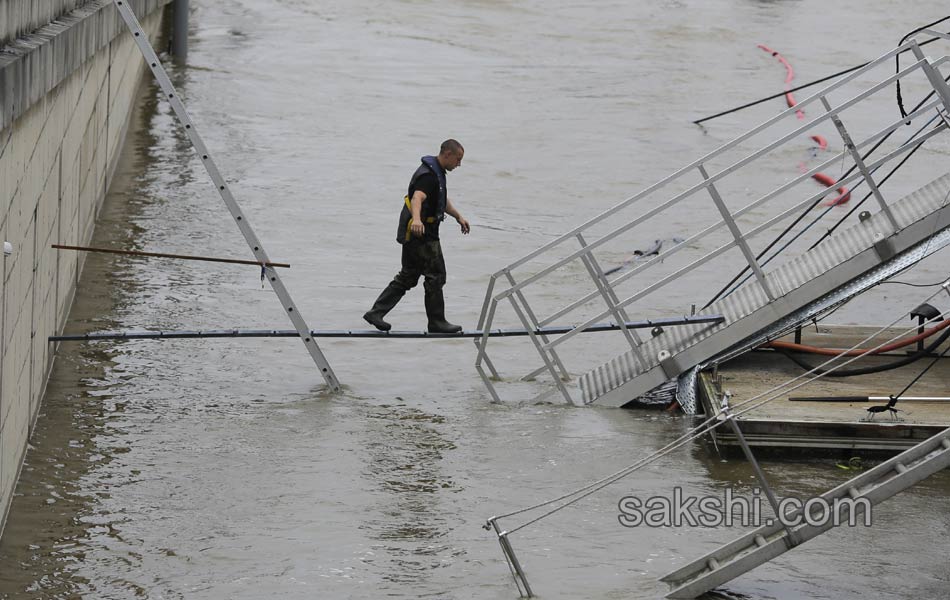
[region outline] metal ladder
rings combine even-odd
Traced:
[[[947,169],[934,173],[932,183],[900,199],[887,199],[875,170],[901,162],[918,145],[948,129],[950,89],[942,72],[950,58],[929,59],[912,39],[646,189],[496,272],[489,281],[477,329],[491,330],[500,306],[509,308],[526,331],[565,321],[569,314],[583,321],[566,333],[528,336],[543,364],[522,379],[547,373],[566,402],[622,406],[762,330],[950,227],[950,176],[940,177]],[[732,273],[737,260],[751,272],[749,281],[699,314],[722,314],[726,320],[719,324],[696,324],[658,329],[647,340],[623,326],[616,333],[627,351],[601,364],[581,365],[581,398],[565,383],[574,376],[566,364],[565,344],[595,324],[609,319],[623,324],[639,311],[669,305],[670,292],[694,275]],[[833,188],[866,182],[873,208],[862,212],[860,222],[832,236],[813,249],[789,248],[774,268],[756,256],[755,244],[778,225],[814,208],[832,189],[814,192],[813,174],[845,166],[852,166]],[[778,170],[774,164],[821,126],[835,129],[844,149],[791,180],[783,175],[776,185],[740,208],[734,208],[746,189],[750,171],[760,178]],[[606,276],[603,264],[621,249],[639,246],[655,237],[657,222],[669,214],[709,213],[710,202],[720,220],[696,223],[677,233],[686,240],[620,274]],[[880,129],[859,137],[848,126],[856,107],[874,114],[893,114],[892,93],[895,82],[929,86],[930,96],[905,117],[879,124]],[[532,292],[557,277],[576,277],[577,272],[586,273],[589,291],[550,313],[528,302]],[[476,339],[477,353],[475,367],[495,401],[501,401],[495,383],[501,376],[488,355],[489,335]],[[918,137],[871,152],[872,146],[908,124],[927,125]],[[911,63],[894,74],[892,60],[903,52],[913,54]],[[814,111],[815,115],[801,125],[798,110]],[[715,248],[693,259],[702,242]],[[668,309],[673,314],[690,314],[687,305]],[[879,110],[875,102],[887,102],[887,110]],[[759,149],[747,155],[743,149],[753,145]],[[580,352],[575,358],[593,360]],[[762,137],[774,140],[760,146]],[[555,294],[544,288],[547,299]]]
[[[806,514],[805,508],[787,513],[783,524],[778,522],[761,527],[661,578],[672,587],[667,597],[676,599],[694,598],[755,568],[835,527],[834,520]],[[815,503],[812,507],[825,506],[841,515],[852,509],[855,517],[863,515],[866,505],[874,506],[950,466],[950,427],[940,433],[853,479],[821,495],[821,503]],[[798,525],[787,525],[798,520]]]
[[[157,55],[149,42],[146,34],[126,0],[113,0],[115,6],[171,107],[185,134],[195,150],[255,258],[262,266],[262,273],[276,294],[295,329],[330,391],[337,392],[341,390],[340,383],[281,279],[276,269],[266,265],[271,262],[263,246],[237,202],[186,110],[180,96],[175,89]]]

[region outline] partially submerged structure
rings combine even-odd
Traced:
[[[799,343],[803,324],[818,321],[855,297],[950,245],[950,174],[946,165],[913,157],[921,147],[950,128],[950,57],[928,58],[920,46],[949,38],[948,34],[925,29],[919,33],[928,40],[903,44],[657,183],[493,274],[489,284],[477,329],[491,330],[502,306],[508,306],[529,335],[542,365],[521,379],[548,375],[553,384],[543,396],[558,395],[569,403],[622,407],[649,396],[664,398],[671,394],[687,414],[706,413],[706,418],[682,437],[604,478],[556,498],[489,519],[521,594],[533,596],[525,571],[515,555],[510,535],[629,475],[678,448],[711,434],[714,442],[738,447],[750,462],[776,516],[805,517],[797,526],[777,522],[755,530],[665,576],[672,598],[694,598],[829,530],[836,523],[811,524],[812,509],[807,504],[794,515],[782,510],[751,448],[782,445],[905,452],[822,495],[826,512],[844,498],[871,507],[950,465],[950,418],[941,424],[899,423],[897,404],[918,378],[874,405],[871,394],[843,399],[851,405],[843,422],[789,418],[774,411],[777,399],[798,407],[841,398],[839,394],[792,398],[797,390],[858,360],[895,348],[900,338],[925,339],[949,326],[939,309],[901,305],[897,319],[840,351],[801,374],[772,381],[760,376],[762,364],[738,370],[745,386],[741,398],[734,398],[721,383],[722,365],[794,334]],[[788,181],[780,164],[803,137],[817,138],[819,126],[832,126],[840,138],[841,151]],[[812,191],[812,177],[840,165],[843,174],[830,185],[842,200],[850,187],[850,210],[832,226],[812,227],[836,207],[820,205],[830,190]],[[654,328],[646,339],[623,325],[633,317],[686,315],[722,317],[723,321]],[[503,382],[489,351],[491,337],[477,338],[476,368],[496,402],[512,382]],[[624,255],[624,249],[674,233],[685,238],[684,242],[638,258],[627,272],[604,268]],[[576,335],[608,319],[622,326],[579,350],[566,352],[567,343],[583,344]],[[913,108],[894,110],[889,98],[898,84],[923,98]],[[563,278],[588,280],[588,293],[565,301],[558,292]],[[947,335],[942,334],[912,358],[932,357],[931,367],[946,353]],[[878,413],[890,415],[889,436],[865,435]],[[544,334],[537,329],[572,318],[582,322],[566,333]],[[912,315],[925,315],[920,324],[930,329],[916,336],[916,321],[905,331],[890,329]],[[946,303],[950,279],[923,301]],[[509,529],[499,524],[517,515],[526,521]],[[709,298],[690,297],[697,290],[720,289]],[[762,186],[762,174],[779,173],[777,181]],[[859,200],[853,190],[863,184],[867,193]],[[945,400],[938,386],[930,402]],[[584,364],[569,369],[567,357]]]

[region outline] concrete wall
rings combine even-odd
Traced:
[[[7,514],[28,439],[38,411],[52,363],[54,348],[46,339],[62,328],[70,308],[84,257],[81,253],[53,250],[51,243],[82,245],[89,242],[123,140],[137,86],[142,80],[145,63],[110,2],[93,1],[46,27],[0,51],[0,105],[5,107],[0,116],[0,239],[13,243],[13,254],[2,259],[0,283],[0,519],[0,532]],[[161,30],[163,1],[134,1],[130,2],[153,42]],[[44,5],[48,2],[1,0],[8,16],[13,5]],[[81,2],[58,0],[47,3],[67,8]],[[36,19],[34,12],[17,12],[13,14]],[[4,34],[12,28],[4,20]]]

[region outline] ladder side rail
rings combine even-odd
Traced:
[[[620,301],[619,305],[624,307],[663,287],[684,274],[691,271],[735,246],[734,241],[722,246],[668,276],[627,298]],[[763,232],[773,225],[793,215],[801,209],[818,199],[827,194],[827,190],[822,190],[806,200],[795,205],[756,227],[746,232],[744,237],[748,239]],[[895,149],[877,161],[868,165],[868,169],[874,169],[915,146],[948,129],[947,125],[941,123],[931,131],[916,139]],[[608,311],[602,313],[577,326],[571,331],[551,342],[555,346],[580,333],[609,315]],[[847,183],[859,177],[859,173],[842,180],[842,184]],[[737,216],[754,206],[750,205],[734,214]]]
[[[915,43],[907,42],[873,60],[863,67],[843,77],[811,96],[799,101],[795,107],[791,107],[765,121],[736,138],[724,144],[633,196],[626,199],[548,243],[508,265],[505,269],[516,269],[588,228],[608,218],[619,211],[692,171],[700,164],[705,163],[725,152],[789,116],[816,100],[822,94],[826,94],[841,87],[893,57],[912,48]]]
[[[500,300],[505,298],[507,294],[531,284],[576,259],[581,255],[594,249],[673,206],[701,189],[726,176],[760,156],[763,151],[761,150],[710,176],[709,180],[697,184],[667,201],[657,206],[631,221],[606,234],[597,240],[589,244],[587,248],[576,251],[521,281],[518,285],[503,291],[495,297]],[[806,180],[813,174],[837,162],[839,155],[828,160],[804,174],[800,175],[739,210],[733,215],[737,217],[764,202]],[[899,128],[911,117],[908,115],[855,146],[860,150],[891,130]],[[854,104],[854,98],[825,114],[820,119],[828,119]],[[784,136],[779,140],[768,145],[769,151],[784,143],[790,136]],[[859,179],[862,175],[858,172],[838,182],[842,184]],[[936,100],[915,112],[915,116],[941,102]],[[813,197],[817,199],[827,194],[827,190],[823,190]],[[880,84],[876,87],[875,92],[883,89]],[[913,145],[920,143],[918,138]]]
[[[125,0],[113,0],[119,14],[132,35],[133,40],[138,47],[191,143],[248,245],[256,259],[263,264],[271,262],[260,241],[230,190],[193,123],[179,95],[172,84],[159,59],[131,8]],[[303,343],[331,391],[340,391],[340,385],[329,363],[311,334],[308,326],[275,269],[265,265],[263,269],[267,280],[278,297]]]
[[[868,497],[860,490],[881,480],[882,476],[896,471],[898,464],[916,463],[936,450],[946,447],[944,442],[950,435],[950,427],[904,452],[826,492],[819,496],[828,504],[836,499]],[[691,572],[704,570],[710,559],[724,561],[746,548],[750,548],[755,545],[755,537],[760,536],[769,541],[785,528],[780,522],[758,528],[737,538],[731,542],[699,558],[663,577],[661,581],[670,582],[687,578]],[[787,513],[788,519],[799,519],[803,511],[802,507]],[[857,488],[860,493],[857,497],[850,495],[851,488]],[[917,466],[913,465],[911,470]]]

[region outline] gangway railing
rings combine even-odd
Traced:
[[[687,298],[676,308],[669,302],[695,292],[674,286],[691,275],[717,273],[730,253],[737,252],[753,275],[745,285],[767,305],[790,291],[773,271],[781,265],[766,266],[755,255],[756,237],[774,230],[780,224],[817,206],[825,196],[842,187],[866,184],[875,203],[874,209],[862,212],[861,221],[873,224],[876,250],[887,259],[888,238],[909,225],[895,199],[888,198],[874,174],[880,168],[908,158],[917,147],[948,129],[950,90],[942,70],[950,58],[928,59],[914,38],[659,181],[494,273],[490,278],[476,329],[487,333],[494,326],[500,303],[507,302],[530,339],[543,364],[522,379],[548,372],[565,401],[577,404],[566,383],[574,375],[567,367],[560,347],[594,325],[611,318],[629,351],[628,370],[638,374],[671,357],[645,353],[646,340],[624,324],[641,311],[656,312],[658,306],[670,306],[669,314],[690,314],[703,299]],[[708,213],[712,207],[720,219],[676,233],[686,240],[639,261],[632,269],[612,277],[605,276],[603,258],[623,245],[633,246],[655,237],[657,219],[673,211],[694,212],[698,209]],[[823,126],[835,129],[843,149],[811,168],[802,167],[800,175],[779,182],[741,207],[735,204],[748,200],[745,182],[781,170],[776,161],[788,153],[789,146]],[[575,272],[579,267],[590,277],[580,296],[555,309],[542,311],[528,301],[528,294],[551,281],[554,275]],[[896,82],[927,94],[926,99],[905,116],[873,125],[866,134],[868,107],[877,106]],[[475,367],[495,402],[501,400],[493,381],[501,378],[487,352],[490,336],[477,337]],[[839,168],[845,173],[831,187],[817,192],[805,188],[816,173]],[[928,124],[910,139],[885,146],[883,142],[908,124]],[[563,333],[545,334],[537,331],[553,322],[570,322],[571,315],[582,322]],[[730,322],[705,326],[687,325],[688,334],[701,338],[729,326]],[[895,72],[889,69],[891,59],[910,52],[915,61]],[[822,112],[799,125],[800,111],[818,108]],[[594,301],[602,308],[589,314]],[[927,32],[936,37],[948,37],[938,32]],[[747,144],[758,148],[748,154]],[[603,233],[600,229],[622,223]],[[797,200],[790,207],[787,197]],[[931,172],[933,164],[923,163]]]

